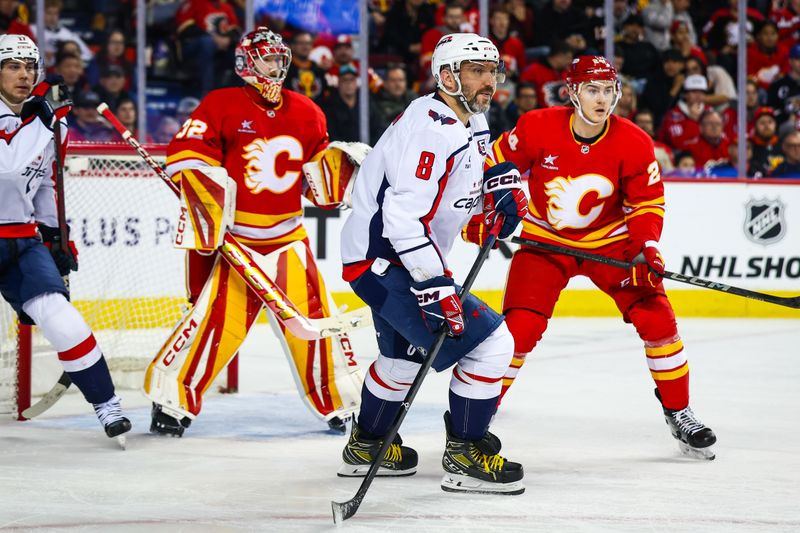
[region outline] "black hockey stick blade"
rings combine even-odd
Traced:
[[[733,286],[710,280],[669,271],[665,271],[663,278],[675,281],[751,299],[795,309],[800,309],[800,296],[786,297],[777,296]],[[632,267],[632,263],[618,259],[552,244],[537,241],[520,237],[511,237],[511,242],[547,251],[571,256],[620,268],[628,269]]]
[[[359,488],[353,498],[345,502],[331,501],[334,523],[338,525],[349,518],[355,515],[380,467],[381,460],[387,453],[412,403],[446,338],[448,332],[448,328],[444,325],[436,337],[407,394],[402,406],[387,433],[383,438],[383,442]],[[459,293],[459,298],[463,298],[469,291],[495,242],[503,221],[502,217],[498,217],[468,274]]]
[[[53,406],[65,393],[72,383],[67,373],[62,371],[62,374],[54,386],[35,404],[27,408],[20,414],[26,419],[32,419],[41,415]]]

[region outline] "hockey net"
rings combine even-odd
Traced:
[[[105,356],[117,389],[141,389],[145,370],[188,305],[185,296],[184,253],[171,245],[178,211],[177,199],[146,164],[127,144],[71,144],[65,162],[65,197],[67,218],[79,253],[79,270],[69,275],[71,299],[92,329]],[[15,312],[0,298],[0,413],[10,413],[14,416],[26,408],[31,398],[44,394],[53,386],[62,371],[55,352],[36,327],[20,327]],[[234,369],[227,377],[223,372],[221,387],[235,387],[236,374]],[[163,165],[164,147],[147,146],[149,152]]]

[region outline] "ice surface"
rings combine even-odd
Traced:
[[[491,428],[503,440],[503,454],[525,465],[527,491],[521,496],[475,496],[446,493],[439,488],[444,441],[442,416],[446,403],[449,374],[429,375],[401,430],[405,442],[420,452],[419,472],[410,478],[376,479],[357,514],[338,529],[352,532],[393,531],[558,531],[661,532],[800,531],[800,323],[796,320],[681,320],[681,329],[692,370],[692,407],[718,435],[717,459],[709,463],[682,458],[662,418],[640,344],[631,327],[616,319],[554,319],[544,341],[526,363]],[[331,434],[300,402],[284,359],[267,327],[258,326],[246,343],[241,360],[242,394],[208,396],[203,412],[181,440],[149,435],[149,407],[140,392],[122,391],[123,402],[134,424],[126,452],[105,436],[90,407],[76,394],[69,395],[40,419],[28,422],[0,421],[0,531],[334,531],[330,502],[350,499],[361,481],[335,477],[345,436]],[[375,344],[370,330],[353,336],[362,363],[374,357]]]

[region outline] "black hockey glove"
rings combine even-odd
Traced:
[[[49,249],[55,263],[59,272],[62,277],[68,275],[70,271],[78,271],[78,253],[73,240],[69,240],[65,245],[62,243],[59,229],[39,224],[38,228],[45,246]],[[67,232],[69,235],[69,227]]]
[[[20,118],[24,122],[33,116],[39,117],[43,124],[52,130],[55,119],[55,112],[52,106],[45,96],[30,96],[23,104],[20,114]]]

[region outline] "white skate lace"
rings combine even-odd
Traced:
[[[105,427],[123,418],[119,397],[115,395],[106,402],[99,404],[93,404],[97,416],[102,425]]]
[[[687,407],[682,410],[673,413],[673,417],[679,428],[687,434],[691,435],[700,430],[704,429],[705,425],[696,417],[690,407]]]

